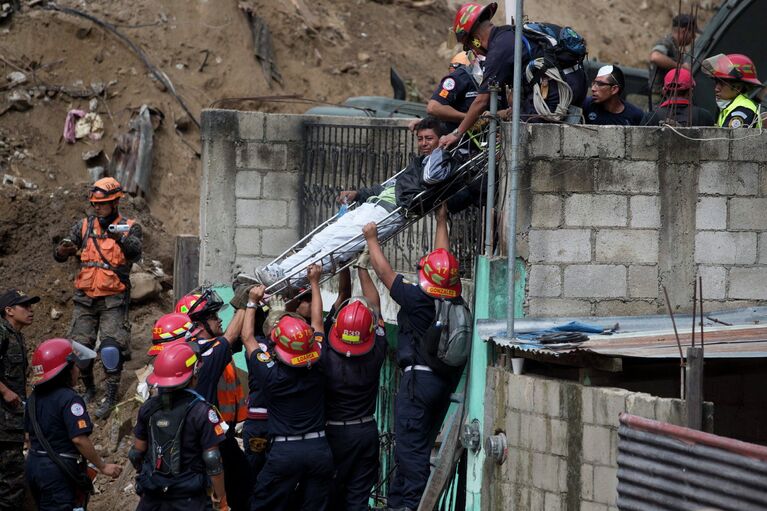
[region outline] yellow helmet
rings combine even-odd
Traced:
[[[460,67],[462,64],[468,66],[472,64],[468,56],[468,52],[464,51],[461,51],[452,58],[450,62],[450,66],[451,70]]]

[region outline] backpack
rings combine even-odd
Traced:
[[[529,41],[535,42],[539,49],[538,55],[531,51],[532,59],[543,57],[548,67],[556,67],[559,71],[581,65],[587,54],[586,40],[569,26],[563,27],[549,23],[526,23],[523,27],[523,36]]]
[[[471,352],[473,319],[468,304],[460,297],[454,300],[435,299],[435,321],[422,336],[420,352],[430,361],[430,367],[439,374],[451,373],[453,369],[462,367],[467,361]]]

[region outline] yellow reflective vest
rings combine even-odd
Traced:
[[[755,123],[754,127],[761,128],[762,124],[759,109],[755,103],[750,99],[742,94],[740,94],[731,101],[729,105],[720,111],[717,122],[717,126],[722,127],[751,127],[744,124],[740,126],[724,126],[725,121],[735,109],[742,107],[755,113]]]

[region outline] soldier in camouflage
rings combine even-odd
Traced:
[[[24,509],[24,458],[23,453],[24,431],[24,407],[26,399],[26,375],[27,369],[26,346],[21,330],[32,323],[33,317],[32,305],[40,301],[39,297],[26,295],[16,289],[3,292],[0,296],[0,394],[2,398],[0,405],[0,511]]]

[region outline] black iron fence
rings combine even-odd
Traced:
[[[394,126],[366,126],[320,123],[311,123],[306,126],[305,137],[305,152],[302,185],[302,197],[301,226],[302,236],[338,212],[336,198],[340,191],[357,189],[381,183],[405,167],[417,152],[415,137],[406,127]],[[434,239],[434,219],[430,216],[420,220],[401,232],[386,244],[384,250],[395,271],[412,272],[420,257],[432,250]],[[472,207],[452,217],[451,249],[461,263],[462,278],[471,278],[474,255],[477,251],[482,230],[482,217],[477,209]]]

